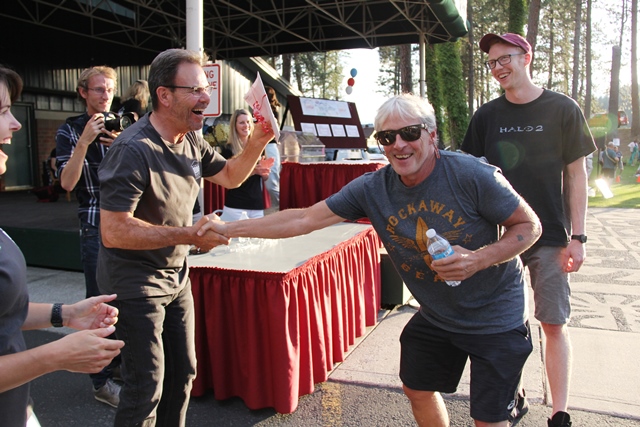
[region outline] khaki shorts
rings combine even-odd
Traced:
[[[551,246],[536,246],[521,254],[522,263],[529,269],[534,296],[535,310],[534,315],[537,320],[544,323],[558,325],[567,324],[570,319],[571,311],[569,274],[563,271],[561,263],[561,254],[564,248]]]

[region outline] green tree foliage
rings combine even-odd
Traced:
[[[445,124],[445,111],[443,99],[442,85],[440,79],[440,75],[435,45],[430,45],[426,47],[425,58],[426,84],[427,98],[434,108],[436,117],[436,123],[438,131],[438,139],[442,148],[444,147],[443,142],[449,139],[449,133]]]
[[[377,82],[378,84],[377,92],[389,97],[404,93],[412,93],[414,87],[417,82],[413,77],[413,67],[416,65],[414,60],[415,52],[417,52],[417,44],[413,49],[411,44],[382,47],[378,48],[380,64],[379,75]]]
[[[400,49],[396,46],[379,47],[379,55],[380,63],[379,76],[377,81],[378,85],[377,92],[389,97],[400,94]]]
[[[463,49],[471,49],[471,56],[468,51],[463,57],[473,57],[471,66],[467,65],[464,70],[473,69],[475,82],[474,89],[474,99],[473,104],[476,108],[499,95],[500,91],[499,86],[494,82],[490,72],[485,68],[484,63],[487,58],[485,53],[481,51],[478,45],[479,41],[485,34],[490,33],[502,34],[508,32],[508,11],[503,2],[499,0],[467,0],[472,2],[473,19],[474,25],[470,30],[473,31],[475,44],[471,45],[465,45]]]
[[[462,75],[462,64],[460,56],[460,41],[453,43],[444,43],[436,46],[438,67],[440,71],[440,81],[442,85],[442,92],[447,95],[444,98],[444,103],[447,113],[448,118],[447,123],[450,136],[450,144],[452,149],[457,149],[462,142],[468,126],[468,111],[466,103],[466,97],[464,81]]]
[[[526,0],[509,0],[509,9],[508,32],[519,34],[525,37],[524,28],[527,21],[527,4]]]
[[[339,99],[341,95],[341,88],[343,77],[343,67],[341,61],[341,54],[338,50],[328,52],[312,52],[300,53],[292,55],[292,78],[295,83],[297,88],[306,96],[317,98],[334,99]]]

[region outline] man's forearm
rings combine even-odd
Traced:
[[[541,235],[542,229],[540,222],[534,211],[527,205],[523,202],[509,218],[500,225],[505,227],[506,230],[499,240],[480,249],[473,253],[478,258],[476,262],[480,269],[485,269],[494,265],[498,265],[511,259],[523,252],[533,245]]]
[[[579,165],[574,163],[567,168],[568,180],[567,184],[569,191],[568,200],[570,215],[572,234],[586,234],[586,215],[588,199],[587,190],[587,180],[586,171],[584,165]]]
[[[529,248],[535,243],[539,236],[539,228],[537,229],[534,223],[524,223],[509,227],[501,238],[496,242],[481,249],[478,253],[481,253],[480,262],[483,269],[509,261]]]
[[[192,239],[190,230],[186,227],[181,227],[159,226],[149,224],[136,218],[131,217],[119,223],[104,227],[104,221],[102,221],[102,240],[105,247],[133,250],[150,250],[183,244],[191,244]]]
[[[60,175],[60,185],[67,191],[72,191],[80,179],[82,172],[87,151],[87,147],[83,145],[77,144]]]

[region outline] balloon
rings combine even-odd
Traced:
[[[351,94],[353,90],[353,87],[351,86],[347,86],[346,88],[346,92],[347,94]]]
[[[348,84],[348,86],[353,86],[355,82],[356,81],[352,78],[349,78],[347,82]]]
[[[352,77],[356,77],[357,73],[357,70],[354,68],[353,67],[350,71],[351,78]]]

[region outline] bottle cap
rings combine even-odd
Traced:
[[[433,229],[428,229],[426,233],[427,238],[430,238],[428,239],[435,237],[436,233],[437,232]]]

